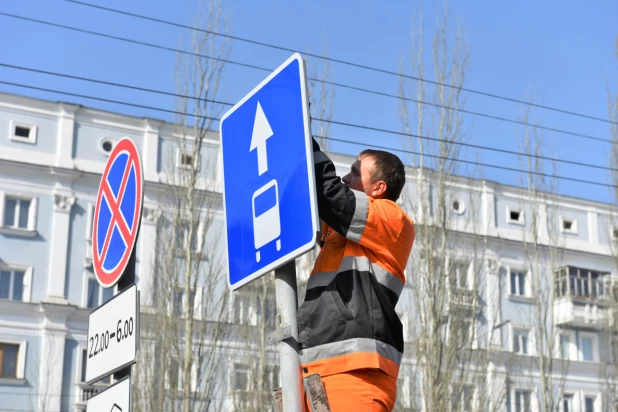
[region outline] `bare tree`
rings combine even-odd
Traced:
[[[606,358],[601,365],[601,380],[604,391],[604,411],[618,411],[618,290],[615,280],[608,285],[609,293],[612,298],[610,302],[610,322],[603,334],[606,351]],[[610,122],[611,146],[610,155],[608,161],[611,171],[610,180],[613,186],[612,196],[615,204],[610,208],[609,225],[605,236],[609,244],[609,249],[614,261],[614,267],[618,268],[618,212],[618,170],[618,134],[618,89],[613,93],[606,79],[606,85],[608,101],[608,118]],[[618,59],[618,36],[615,43],[615,54]]]
[[[220,59],[225,59],[228,54],[227,39],[216,34],[229,32],[228,18],[219,0],[210,0],[201,6],[194,19],[194,27],[206,30],[193,30],[189,39],[181,42],[180,48],[189,47],[191,54],[177,54],[176,85],[180,96],[177,110],[181,113],[176,120],[172,136],[163,138],[163,189],[159,195],[162,212],[157,229],[157,250],[153,267],[152,297],[154,305],[146,310],[141,329],[142,341],[139,361],[137,365],[135,410],[196,411],[221,410],[223,403],[224,381],[220,376],[225,365],[222,345],[229,331],[227,316],[229,294],[223,276],[223,251],[219,240],[222,234],[218,213],[221,209],[221,201],[216,180],[218,141],[217,134],[213,130],[213,123],[222,113],[223,107],[211,101],[217,100],[224,66]]]
[[[612,147],[610,159],[610,165],[614,170],[612,174],[612,182],[614,186],[614,199],[618,204],[618,173],[616,170],[618,170],[618,90],[613,94],[608,84],[606,83],[608,98],[608,111],[609,119],[611,122],[610,127],[612,142]],[[618,35],[615,42],[615,53],[618,60]]]
[[[523,184],[525,191],[520,200],[521,207],[516,217],[522,222],[522,236],[526,270],[529,278],[530,292],[533,308],[523,315],[529,317],[531,328],[531,339],[526,338],[532,361],[526,366],[537,369],[539,374],[538,390],[536,394],[538,410],[549,412],[557,410],[561,401],[569,363],[569,357],[561,357],[560,342],[562,329],[559,325],[555,315],[557,300],[562,294],[559,286],[563,280],[559,277],[566,270],[561,268],[563,244],[563,238],[558,227],[559,213],[559,203],[556,197],[557,185],[556,180],[543,174],[547,174],[549,168],[555,171],[555,163],[547,165],[543,160],[546,144],[543,134],[535,127],[529,125],[539,123],[530,119],[534,114],[530,105],[524,105],[521,119],[524,124],[524,129],[518,140],[523,154],[520,158],[524,175]],[[517,336],[512,336],[515,345],[522,345]]]
[[[324,31],[322,31],[322,53],[323,59],[315,59],[311,69],[308,81],[308,89],[311,111],[311,115],[314,120],[312,126],[312,132],[323,151],[329,152],[331,147],[330,134],[330,124],[334,111],[335,90],[332,84],[333,73],[328,56],[328,42]]]
[[[403,203],[415,222],[416,238],[407,273],[407,284],[398,306],[398,312],[414,314],[406,339],[411,342],[403,358],[412,357],[412,388],[400,388],[400,395],[410,393],[412,399],[420,399],[416,404],[400,398],[398,404],[400,410],[454,411],[475,408],[500,410],[504,385],[487,378],[491,355],[485,343],[490,341],[496,325],[489,324],[479,327],[482,319],[488,318],[483,311],[494,310],[499,306],[487,304],[497,296],[487,296],[485,247],[481,235],[480,193],[474,190],[470,180],[462,176],[458,161],[463,157],[460,143],[466,139],[463,114],[457,109],[465,107],[466,97],[462,92],[469,55],[468,46],[462,28],[457,24],[452,40],[449,35],[449,10],[445,7],[444,14],[436,19],[436,32],[433,37],[430,64],[425,62],[424,36],[422,15],[413,23],[410,56],[411,76],[423,80],[429,71],[426,66],[432,67],[431,72],[434,82],[430,91],[423,81],[415,81],[410,88],[409,80],[402,76],[400,84],[400,115],[404,130],[411,136],[402,140],[403,149],[420,153],[405,160],[414,167],[413,185],[404,192]],[[439,142],[423,140],[423,136],[438,138]]]
[[[270,273],[233,292],[233,322],[235,326],[234,338],[248,349],[244,355],[235,358],[234,373],[231,398],[235,410],[249,411],[263,411],[270,410],[272,405],[272,391],[280,386],[279,379],[279,357],[277,346],[268,342],[267,334],[275,329],[277,308],[275,302],[275,290],[274,275]]]

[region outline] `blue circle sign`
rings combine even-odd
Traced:
[[[116,145],[110,156],[100,182],[94,216],[92,250],[94,272],[99,283],[104,287],[112,287],[119,281],[128,263],[131,254],[135,245],[141,217],[143,202],[143,176],[140,159],[137,149],[133,142],[128,139],[122,139]]]

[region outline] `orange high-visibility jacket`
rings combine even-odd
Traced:
[[[413,222],[397,204],[389,200],[369,198],[365,193],[350,189],[337,177],[334,165],[314,141],[314,158],[319,216],[322,220],[322,247],[308,282],[305,299],[297,313],[301,362],[304,377],[315,373],[326,376],[362,368],[378,368],[396,379],[404,348],[402,325],[394,309],[405,282],[404,270],[410,254],[415,236]]]

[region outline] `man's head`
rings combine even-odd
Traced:
[[[368,149],[361,152],[351,167],[351,171],[341,180],[352,189],[362,191],[372,198],[379,199],[385,199],[396,201],[399,197],[405,182],[405,172],[404,165],[398,157],[388,152],[377,150]]]

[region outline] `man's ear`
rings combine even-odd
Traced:
[[[387,184],[383,181],[378,181],[373,184],[373,188],[371,194],[372,198],[383,198],[385,193],[387,189]]]

